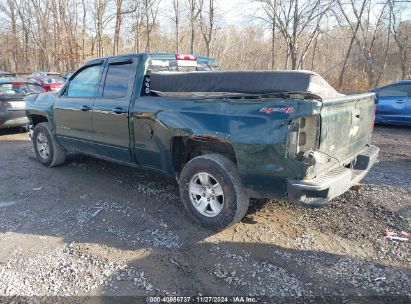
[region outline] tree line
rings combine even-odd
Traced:
[[[26,73],[38,70],[48,70],[67,71],[76,68],[88,59],[104,56],[140,52],[166,51],[209,55],[216,57],[224,70],[254,70],[307,69],[316,71],[341,91],[350,92],[368,89],[392,80],[411,78],[411,21],[407,15],[411,10],[411,1],[404,0],[243,0],[247,5],[237,9],[243,20],[230,24],[221,8],[222,0],[0,0],[0,69]]]

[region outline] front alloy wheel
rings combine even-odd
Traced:
[[[64,148],[57,142],[53,134],[50,130],[48,123],[40,123],[35,126],[31,137],[33,144],[35,153],[38,160],[44,165],[50,167],[56,166],[64,163],[66,152]]]
[[[45,133],[40,131],[37,136],[36,140],[37,144],[36,146],[38,153],[42,159],[47,160],[49,157],[50,151],[49,146],[49,142],[47,136],[44,134]]]

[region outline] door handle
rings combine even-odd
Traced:
[[[91,109],[91,107],[86,105],[84,105],[79,109],[82,111],[90,111]]]
[[[128,112],[128,110],[120,107],[115,107],[117,108],[112,109],[112,113],[113,112],[116,114],[123,114]]]
[[[405,103],[405,101],[403,100],[397,100],[396,103],[401,104]]]

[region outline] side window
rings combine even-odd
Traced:
[[[105,81],[103,93],[103,97],[119,98],[127,95],[130,77],[132,73],[132,69],[133,65],[130,61],[126,63],[121,63],[109,64],[107,75]]]
[[[382,97],[404,97],[408,96],[411,90],[411,84],[394,84],[396,85],[391,85],[386,87],[379,90],[378,95]]]
[[[100,78],[101,73],[102,69],[102,65],[92,66],[88,67],[83,70],[72,79],[69,84],[67,91],[67,96],[72,97],[91,97],[97,95]]]

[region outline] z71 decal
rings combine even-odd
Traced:
[[[293,107],[279,108],[272,108],[274,107],[267,108],[265,107],[260,109],[260,112],[269,114],[270,113],[276,112],[287,113],[292,113],[294,112],[294,108]]]

